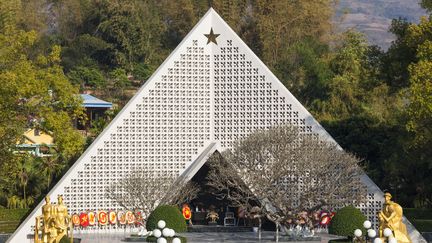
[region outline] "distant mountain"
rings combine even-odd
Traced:
[[[370,43],[377,45],[386,50],[394,39],[394,37],[388,30],[392,20],[393,19],[401,17],[407,19],[408,21],[418,23],[420,16],[426,15],[426,11],[418,4],[419,0],[340,0],[335,20],[341,30],[345,30],[350,28],[354,28],[363,33],[365,33]]]

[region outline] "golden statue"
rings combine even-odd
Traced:
[[[393,232],[393,236],[397,239],[397,242],[402,243],[412,243],[412,242],[407,232],[406,225],[402,221],[403,215],[403,211],[402,207],[398,204],[390,200],[392,197],[390,193],[386,192],[384,195],[385,200],[383,210],[378,213],[379,225],[379,236],[384,239],[384,229],[389,228]]]
[[[42,215],[36,217],[36,221],[34,239],[34,243],[59,243],[62,238],[66,235],[68,235],[68,230],[70,230],[70,242],[73,243],[73,230],[71,218],[68,213],[67,208],[63,202],[63,198],[60,194],[58,197],[58,204],[56,205],[50,203],[50,197],[46,195],[45,200],[46,204],[42,208]],[[41,237],[39,237],[39,233],[41,230]]]
[[[216,223],[216,220],[220,219],[219,218],[219,217],[218,213],[213,210],[212,210],[207,214],[206,218],[209,218],[211,221],[211,223]]]

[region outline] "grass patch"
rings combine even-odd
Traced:
[[[19,225],[22,219],[26,216],[29,211],[29,209],[7,209],[1,208],[0,211],[0,233],[13,233],[15,230]]]
[[[7,209],[1,208],[0,211],[0,221],[20,221],[27,213],[30,209]]]
[[[0,233],[13,233],[19,225],[20,221],[0,221]]]

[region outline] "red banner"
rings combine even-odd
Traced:
[[[80,219],[80,225],[83,227],[87,227],[89,225],[89,221],[87,213],[83,213],[85,212],[81,213],[79,217]]]

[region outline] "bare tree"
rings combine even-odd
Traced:
[[[237,173],[231,165],[227,163],[227,162],[220,153],[216,152],[208,159],[207,163],[209,166],[209,172],[207,176],[207,184],[214,189],[213,193],[217,199],[222,200],[226,199],[231,202],[231,206],[236,207],[241,207],[247,209],[251,209],[256,203],[256,197],[245,183],[241,179]]]
[[[235,200],[240,199],[244,204],[243,195],[249,201],[258,201],[268,218],[276,224],[276,229],[289,218],[304,210],[310,211],[327,207],[338,207],[348,204],[357,204],[364,201],[366,190],[365,186],[361,183],[360,178],[363,172],[358,165],[359,159],[343,151],[335,144],[318,140],[317,136],[301,133],[297,127],[291,126],[279,126],[267,130],[257,131],[246,138],[236,143],[231,150],[225,152],[221,155],[226,161],[226,166],[217,166],[218,172],[210,172],[214,174],[224,175],[239,179],[230,181],[218,180],[218,176],[209,176],[209,184],[221,193],[228,193],[227,197]],[[242,182],[246,186],[239,186]],[[235,186],[237,190],[232,193]]]
[[[198,190],[198,186],[192,182],[181,181],[171,176],[145,171],[137,171],[131,173],[117,182],[110,185],[106,192],[107,197],[117,202],[122,207],[128,210],[140,210],[144,213],[142,214],[144,222],[150,214],[158,205],[163,204],[179,205],[182,203],[189,202],[197,196]]]
[[[207,176],[207,185],[214,189],[212,192],[220,201],[225,199],[229,201],[233,207],[240,207],[246,210],[249,217],[257,219],[259,224],[259,232],[258,230],[259,239],[261,239],[262,211],[264,210],[260,207],[264,204],[259,203],[257,196],[255,195],[240,177],[234,167],[229,164],[220,153],[216,152],[208,159],[207,163],[209,166],[209,172]]]
[[[167,203],[165,204],[176,205],[180,207],[185,203],[189,203],[198,196],[198,191],[199,193],[200,188],[198,184],[192,181],[185,181],[184,180],[173,183],[168,190],[168,192],[163,200]]]

